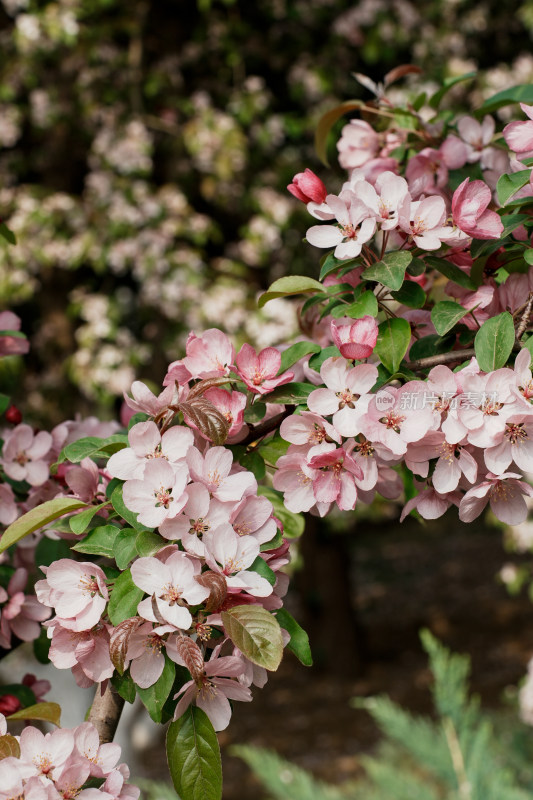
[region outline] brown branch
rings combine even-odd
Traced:
[[[124,700],[118,693],[114,686],[108,680],[106,688],[102,695],[100,683],[97,687],[96,693],[91,707],[88,719],[96,728],[98,732],[101,744],[108,743],[113,741],[124,705]]]
[[[525,331],[529,322],[530,317],[533,304],[533,293],[529,292],[528,300],[524,308],[523,314],[522,314],[519,325],[516,331],[516,339],[518,342]]]
[[[413,371],[419,371],[439,365],[463,361],[476,355],[474,348],[457,351],[454,351],[424,358],[415,360],[411,362],[406,362],[406,367]]]
[[[294,406],[287,406],[284,411],[254,426],[251,426],[249,432],[245,438],[234,444],[241,445],[247,445],[252,443],[265,436],[269,433],[277,429],[283,420],[287,417],[292,414],[294,410]]]

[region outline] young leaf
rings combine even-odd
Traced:
[[[146,708],[153,721],[161,724],[163,707],[168,697],[173,685],[175,673],[175,664],[166,656],[163,671],[158,680],[151,686],[145,689],[137,688],[137,692]]]
[[[396,373],[404,356],[408,349],[411,337],[411,329],[408,321],[402,318],[393,318],[386,320],[379,325],[378,332],[378,337],[375,351],[383,364],[390,373]]]
[[[260,556],[257,556],[253,563],[248,567],[248,569],[255,572],[259,575],[264,578],[273,586],[276,582],[276,576],[274,572],[268,565],[264,559]]]
[[[206,436],[216,445],[222,445],[226,441],[230,425],[223,413],[207,398],[200,396],[189,402],[189,400],[179,403],[180,411]]]
[[[129,641],[132,634],[143,621],[137,616],[125,620],[115,627],[110,638],[109,651],[111,660],[115,668],[121,676],[124,672],[125,662]]]
[[[287,646],[305,666],[312,666],[313,662],[308,636],[306,632],[285,608],[276,610],[275,615],[281,627],[287,631],[291,637]]]
[[[124,570],[133,558],[137,555],[136,540],[137,532],[131,528],[122,528],[119,532],[115,540],[115,544],[113,556],[117,565],[120,570]]]
[[[205,713],[198,707],[191,705],[180,718],[169,725],[166,740],[167,759],[170,773],[174,787],[181,800],[222,800],[222,768],[220,752],[217,737],[211,722]]]
[[[476,358],[481,369],[485,372],[490,372],[505,366],[510,355],[515,341],[515,332],[512,315],[507,310],[483,323],[476,335],[474,343]]]
[[[10,734],[6,734],[1,736],[0,737],[0,760],[2,760],[9,757],[20,758],[21,752],[18,740]]]
[[[391,296],[398,302],[411,308],[422,308],[426,302],[426,295],[422,287],[413,281],[406,280],[398,291],[391,293]]]
[[[366,315],[372,316],[376,316],[378,312],[378,305],[377,300],[373,292],[367,290],[354,302],[347,305],[343,304],[336,307],[331,314],[334,318],[349,317],[354,319],[358,319]]]
[[[458,76],[444,80],[443,85],[436,93],[431,96],[428,102],[430,107],[435,110],[437,110],[441,101],[447,92],[454,86],[459,83],[476,77],[477,73],[474,71]]]
[[[319,277],[320,281],[322,281],[331,273],[344,268],[349,265],[354,268],[359,259],[358,258],[350,259],[336,259],[332,252],[327,254],[323,261]]]
[[[277,670],[283,654],[283,645],[279,623],[268,611],[261,606],[253,605],[243,605],[234,607],[220,614],[226,633],[243,654],[252,662],[271,671]]]
[[[319,282],[312,278],[305,276],[287,276],[277,280],[259,297],[258,304],[259,308],[263,307],[269,301],[274,298],[300,294],[304,293],[323,292],[323,286]]]
[[[451,281],[463,287],[473,291],[476,287],[470,277],[458,267],[450,262],[443,259],[430,256],[431,257],[426,257],[426,262],[429,266],[438,271]]]
[[[133,512],[125,506],[123,499],[123,484],[121,483],[115,487],[110,498],[112,506],[122,519],[123,519],[137,531],[153,530],[137,521],[137,514]]]
[[[87,506],[86,503],[75,498],[63,497],[59,497],[45,502],[40,505],[35,507],[19,518],[8,527],[0,538],[0,553],[4,552],[12,545],[16,543],[26,536],[67,513]]]
[[[308,396],[316,387],[306,383],[295,382],[276,387],[272,392],[263,396],[266,403],[277,403],[289,405],[298,405],[306,402]]]
[[[281,353],[281,365],[278,374],[281,374],[288,370],[291,366],[307,355],[318,353],[321,349],[320,345],[309,341],[301,341],[303,342],[298,342],[288,348]]]
[[[136,615],[138,603],[143,599],[144,592],[133,583],[130,570],[127,569],[116,578],[110,597],[108,608],[108,613],[111,623],[115,626],[129,618]]]
[[[114,558],[114,546],[116,538],[121,529],[114,525],[106,525],[92,529],[83,539],[71,548],[77,552],[96,555],[110,558]]]
[[[443,335],[452,329],[456,323],[469,312],[459,304],[452,301],[441,301],[435,305],[431,312],[431,319],[438,334]]]
[[[108,504],[103,502],[102,504],[95,506],[91,506],[80,513],[70,518],[69,525],[73,533],[79,535],[85,532],[91,521],[98,511]]]
[[[20,709],[7,717],[10,720],[37,720],[49,722],[60,728],[61,723],[60,720],[61,712],[61,708],[56,702],[43,702]]]
[[[531,170],[527,169],[510,174],[502,174],[498,180],[496,189],[498,200],[500,206],[505,206],[510,198],[530,180]]]
[[[392,251],[384,255],[382,260],[368,268],[362,274],[363,279],[371,281],[377,281],[392,290],[399,290],[403,283],[406,270],[412,259],[411,253],[404,251]]]
[[[361,108],[364,104],[358,100],[352,100],[344,102],[325,113],[319,120],[315,132],[315,149],[320,160],[328,167],[327,150],[327,140],[329,132],[336,121],[345,114],[356,109]]]

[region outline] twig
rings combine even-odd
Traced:
[[[459,350],[415,360],[411,362],[407,362],[406,365],[411,371],[418,371],[433,367],[438,365],[456,362],[460,362],[472,357],[475,356],[475,349],[471,349]]]
[[[250,431],[244,439],[235,443],[242,446],[250,444],[265,436],[269,433],[277,429],[278,427],[285,418],[292,414],[294,410],[294,406],[287,406],[284,411],[254,426],[251,426]]]
[[[118,693],[113,685],[108,680],[106,690],[101,693],[101,684],[97,685],[96,693],[90,711],[88,719],[96,728],[98,732],[101,744],[108,743],[113,741],[120,718],[124,704],[124,700]]]
[[[528,300],[525,306],[524,311],[521,317],[519,326],[516,331],[516,340],[519,341],[525,330],[528,324],[532,309],[533,305],[533,294],[531,291],[529,294]]]

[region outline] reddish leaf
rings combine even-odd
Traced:
[[[228,377],[218,376],[216,377],[207,378],[199,381],[191,387],[187,396],[187,403],[202,395],[209,389],[218,387],[228,383],[229,379]]]
[[[6,719],[13,720],[38,720],[50,722],[60,728],[61,707],[56,702],[41,702],[34,705],[23,708],[10,715]]]
[[[422,69],[415,65],[408,64],[404,65],[400,65],[389,72],[385,75],[384,80],[384,85],[388,86],[408,74],[418,74],[422,73]]]
[[[19,744],[16,738],[9,734],[0,736],[0,760],[10,757],[20,758],[21,753]]]
[[[179,635],[176,640],[176,648],[181,658],[182,658],[194,681],[198,681],[204,673],[204,661],[202,653],[197,644],[190,638],[184,635]]]
[[[140,617],[133,617],[125,620],[118,625],[114,630],[110,638],[109,652],[112,663],[119,674],[123,675],[129,640],[132,634],[141,623]]]
[[[222,412],[217,409],[210,401],[203,397],[199,397],[192,400],[180,403],[180,409],[185,416],[206,436],[216,445],[222,445],[226,440],[229,430],[230,424]]]
[[[196,580],[203,586],[209,588],[210,593],[205,604],[205,610],[209,613],[219,609],[222,605],[227,595],[227,585],[225,577],[221,574],[212,571],[208,571],[196,577]]]

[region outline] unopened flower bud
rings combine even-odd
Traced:
[[[310,169],[306,168],[304,173],[299,173],[294,176],[292,183],[287,186],[288,191],[298,199],[305,203],[314,202],[319,204],[324,203],[327,195],[327,190],[321,179],[314,173]]]
[[[19,425],[22,421],[22,415],[19,409],[14,405],[10,405],[8,409],[6,410],[5,415],[6,421],[13,425]]]
[[[21,703],[18,698],[11,694],[7,694],[0,696],[0,711],[4,716],[8,716],[18,711],[21,707]]]

